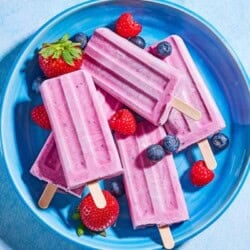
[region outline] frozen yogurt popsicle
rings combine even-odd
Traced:
[[[192,103],[194,107],[201,111],[202,115],[200,121],[195,121],[185,116],[176,109],[171,110],[167,123],[164,125],[167,133],[175,135],[179,138],[181,143],[179,149],[179,151],[195,143],[198,143],[204,158],[209,168],[212,169],[216,167],[216,161],[206,138],[217,132],[225,127],[225,122],[207,87],[196,66],[182,38],[176,35],[172,35],[166,39],[172,46],[172,53],[164,59],[166,63],[175,67],[180,70],[185,74],[186,80],[182,86],[182,91],[178,92],[177,98],[178,97],[188,103]],[[157,45],[152,45],[149,49],[149,51],[154,52],[154,50]]]
[[[97,85],[125,105],[155,125],[164,124],[167,119],[172,106],[181,110],[194,119],[200,119],[200,112],[184,104],[181,100],[174,97],[175,92],[178,86],[183,79],[182,72],[169,65],[165,64],[161,61],[110,30],[106,28],[99,28],[93,34],[85,49],[85,53],[82,68],[87,70],[92,75],[96,85]]]
[[[55,142],[53,137],[53,133],[51,133],[45,143],[43,147],[30,170],[31,174],[39,179],[48,183],[46,189],[45,193],[46,197],[42,196],[39,201],[39,206],[43,208],[47,208],[56,191],[58,188],[75,196],[80,197],[83,191],[83,186],[76,189],[68,189],[66,183],[61,164],[59,159]],[[49,190],[50,197],[48,197],[48,188]]]
[[[124,181],[132,222],[135,229],[153,225],[157,225],[159,229],[165,247],[170,247],[169,244],[172,245],[173,241],[169,235],[169,225],[187,220],[189,217],[187,209],[173,157],[171,154],[166,155],[162,160],[153,165],[145,158],[145,151],[148,146],[152,144],[159,144],[166,134],[162,126],[156,127],[146,121],[145,121],[138,124],[137,130],[135,135],[125,137],[118,134],[115,134],[117,145],[124,170]]]
[[[44,191],[39,200],[38,205],[44,209],[48,207],[55,193],[58,188],[75,196],[80,197],[83,191],[84,186],[72,190],[67,188],[67,187],[63,171],[58,154],[54,138],[52,132],[49,136],[39,154],[32,167],[30,171],[31,174],[39,179],[44,181],[48,183]],[[101,89],[97,89],[103,107],[106,114],[108,120],[118,109],[122,107],[122,104],[118,102],[118,101]]]
[[[40,88],[41,93],[51,124],[55,140],[67,187],[71,189],[82,186],[86,183],[89,188],[95,202],[98,207],[104,207],[106,203],[105,199],[97,183],[98,180],[108,178],[122,174],[122,169],[120,161],[108,123],[91,76],[88,72],[80,70],[44,81]]]

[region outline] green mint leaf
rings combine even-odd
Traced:
[[[63,60],[68,64],[72,66],[73,65],[74,65],[72,56],[71,55],[69,52],[70,51],[64,50],[62,53]]]

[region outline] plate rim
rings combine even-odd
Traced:
[[[87,1],[74,5],[60,12],[46,22],[28,39],[20,50],[11,66],[0,93],[0,140],[0,149],[1,163],[6,169],[7,174],[15,188],[14,189],[15,191],[21,199],[20,200],[32,211],[39,223],[48,227],[52,231],[78,245],[93,249],[93,244],[89,244],[89,242],[83,242],[84,245],[70,237],[66,234],[56,230],[49,224],[45,221],[41,219],[36,206],[31,207],[28,201],[22,196],[23,192],[19,188],[8,166],[6,158],[4,157],[5,149],[2,138],[3,116],[3,108],[5,101],[5,96],[8,92],[8,83],[12,81],[13,76],[19,65],[27,53],[31,45],[48,29],[65,16],[71,15],[72,13],[95,4],[100,4],[104,2],[112,2],[112,0],[87,0]],[[249,77],[245,69],[236,53],[223,36],[212,24],[195,12],[185,7],[178,4],[163,0],[141,0],[144,2],[159,4],[176,9],[193,18],[210,30],[228,51],[243,77],[247,86],[250,87]],[[179,236],[178,246],[199,234],[210,226],[225,212],[235,199],[239,193],[246,180],[247,179],[250,167],[250,154],[246,159],[246,165],[238,182],[237,186],[233,189],[229,199],[227,199],[216,213],[208,219],[206,223],[192,233],[189,233],[185,236]]]

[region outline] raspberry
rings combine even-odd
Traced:
[[[122,109],[118,111],[110,118],[109,122],[110,128],[119,133],[125,135],[131,135],[135,133],[136,129],[136,122],[135,118],[131,112],[129,110],[125,109]]]
[[[129,13],[123,13],[118,19],[115,25],[115,32],[121,36],[125,38],[134,37],[138,35],[141,31],[142,30],[142,26],[138,23],[134,21],[133,16]]]
[[[191,169],[190,176],[192,184],[196,186],[203,186],[207,184],[213,180],[214,178],[214,172],[207,168],[207,167],[204,161],[201,160],[194,163]]]

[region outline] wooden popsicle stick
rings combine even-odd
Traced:
[[[57,186],[51,183],[48,183],[45,188],[38,202],[38,206],[43,209],[49,208],[48,207],[49,205],[54,196],[57,189]]]
[[[92,182],[91,182],[87,184],[88,187],[91,195],[94,201],[96,206],[101,209],[105,207],[107,203],[101,188],[100,187],[99,183],[96,181]]]
[[[213,170],[216,168],[217,164],[216,160],[214,156],[213,152],[207,139],[201,140],[198,144],[199,147],[202,155],[206,164],[208,168],[208,169]]]
[[[200,111],[176,97],[174,97],[171,104],[172,104],[172,108],[173,107],[192,119],[197,121],[201,119],[201,115],[202,116]]]
[[[162,241],[163,245],[165,249],[173,249],[175,245],[175,243],[172,235],[171,230],[169,226],[164,226],[162,227],[158,226],[158,228]]]

